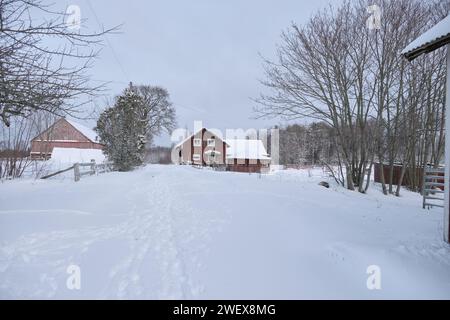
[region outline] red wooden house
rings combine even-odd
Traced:
[[[224,140],[217,134],[203,127],[195,133],[189,136],[175,146],[178,158],[178,163],[183,164],[190,164],[200,166],[217,166],[224,167],[227,171],[246,172],[263,172],[268,171],[271,159],[266,150],[261,140],[243,139],[230,139]]]
[[[200,166],[216,164],[217,165],[225,165],[225,160],[227,145],[220,137],[206,128],[202,128],[195,133],[189,136],[175,146],[178,153],[178,162],[184,164],[200,165]]]
[[[54,147],[63,148],[94,149],[103,149],[103,145],[99,143],[98,137],[95,131],[73,121],[61,118],[54,123],[54,124],[38,135],[38,136],[31,140],[31,150],[30,157],[33,159],[50,159]]]

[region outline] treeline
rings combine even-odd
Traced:
[[[144,160],[148,163],[155,164],[172,164],[171,153],[173,148],[169,147],[159,146],[155,146],[147,149],[146,154],[146,160]]]
[[[409,62],[399,53],[414,39],[445,17],[450,10],[450,1],[381,0],[377,1],[347,1],[337,6],[330,6],[313,15],[307,23],[301,26],[294,24],[283,33],[275,61],[265,61],[266,79],[262,82],[272,93],[260,95],[256,110],[261,116],[278,117],[289,120],[307,118],[324,123],[333,129],[331,141],[335,147],[335,160],[339,168],[335,173],[338,182],[349,189],[365,192],[369,186],[369,181],[375,160],[392,168],[396,161],[402,165],[400,179],[396,181],[381,175],[383,192],[399,194],[403,178],[407,171],[429,164],[436,166],[441,162],[444,150],[444,139],[445,47]],[[367,22],[370,17],[366,8],[376,4],[380,10],[381,18],[376,28],[369,28]]]
[[[280,164],[287,166],[318,165],[330,165],[337,164],[336,148],[333,140],[334,131],[332,127],[322,122],[315,122],[308,125],[294,124],[279,128],[279,158]]]

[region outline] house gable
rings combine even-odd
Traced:
[[[30,141],[56,141],[79,142],[89,142],[98,143],[91,139],[84,133],[74,126],[74,124],[70,122],[63,118],[59,119],[56,122],[33,139]]]
[[[66,148],[89,149],[103,149],[103,145],[96,141],[96,135],[94,131],[88,128],[73,122],[67,120],[63,118],[59,118],[56,122],[33,139],[31,141],[31,149],[30,154],[32,158],[41,159],[49,159],[54,148]]]
[[[176,145],[179,153],[181,162],[202,165],[212,161],[219,164],[224,164],[224,159],[226,152],[226,144],[219,135],[205,128],[203,128],[189,136]],[[214,151],[212,156],[210,151]]]

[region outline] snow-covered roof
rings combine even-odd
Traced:
[[[424,53],[430,52],[450,42],[450,15],[449,15],[412,42],[401,52],[407,59],[412,60],[417,57]]]
[[[85,126],[75,122],[71,120],[67,120],[66,118],[66,121],[70,124],[76,129],[80,132],[87,138],[93,142],[98,143],[98,137],[97,133],[93,130]]]
[[[68,148],[64,148],[54,147],[51,156],[51,160],[61,163],[71,164],[79,162],[80,163],[85,163],[90,162],[93,158],[97,163],[101,163],[105,161],[105,156],[102,151],[103,150],[97,149],[90,149]]]
[[[248,159],[271,160],[261,140],[239,139],[227,139],[226,142],[229,146],[227,149],[227,159]]]

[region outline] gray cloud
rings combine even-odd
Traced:
[[[315,11],[325,6],[329,1],[324,0],[308,1],[279,1],[271,0],[231,1],[227,0],[217,1],[155,1],[133,0],[125,1],[91,0],[81,0],[78,4],[81,8],[82,17],[88,19],[87,28],[98,28],[99,23],[108,27],[123,23],[120,34],[108,35],[108,44],[103,50],[92,71],[93,79],[113,81],[108,87],[110,96],[120,93],[130,80],[136,83],[141,83],[164,86],[169,90],[172,100],[177,107],[179,126],[192,128],[194,120],[202,120],[206,126],[218,128],[236,128],[262,127],[278,123],[278,120],[254,120],[252,110],[253,103],[249,97],[256,97],[263,89],[257,80],[263,78],[260,55],[273,59],[280,33],[290,25],[291,21],[302,23]],[[168,143],[168,138],[157,139],[157,143]]]

